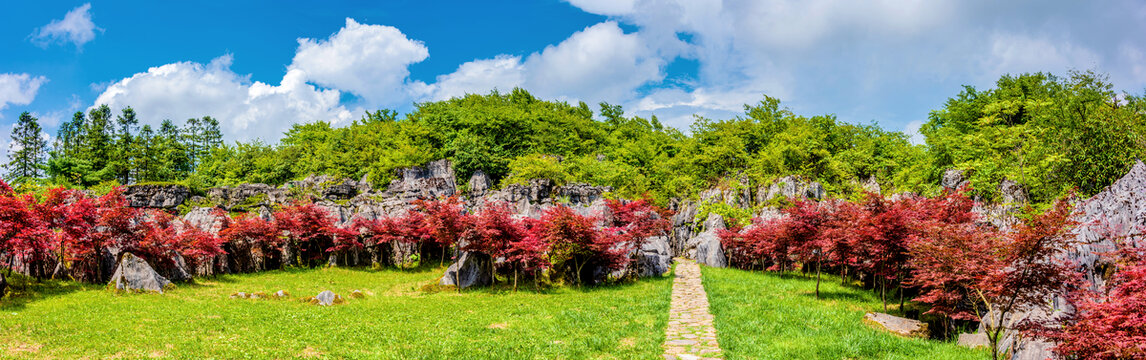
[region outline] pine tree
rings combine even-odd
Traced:
[[[132,134],[134,128],[138,123],[135,111],[130,106],[123,109],[121,115],[117,117],[116,121],[118,126],[118,138],[116,142],[114,151],[115,155],[111,162],[116,177],[121,184],[127,184],[132,180],[133,164],[133,156],[134,138]]]
[[[88,121],[85,127],[82,151],[78,157],[89,162],[94,173],[85,175],[83,181],[87,184],[92,184],[113,178],[114,174],[108,174],[107,170],[108,162],[114,154],[112,135],[114,130],[111,122],[111,109],[106,105],[102,105],[89,111]]]
[[[38,123],[38,119],[32,116],[27,112],[23,112],[20,116],[16,125],[13,130],[12,140],[9,151],[11,155],[9,163],[5,166],[9,177],[13,183],[22,184],[32,179],[41,178],[47,147],[47,142],[41,135],[42,129]]]
[[[159,180],[158,175],[159,172],[156,166],[160,161],[155,144],[156,136],[150,125],[144,125],[134,140],[133,153],[132,159],[133,159],[132,167],[135,172],[136,181],[154,181]]]

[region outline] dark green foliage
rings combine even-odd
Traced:
[[[43,172],[45,156],[47,152],[47,141],[41,136],[42,130],[37,119],[24,111],[19,117],[18,121],[13,129],[11,151],[8,162],[5,166],[7,173],[7,177],[13,184],[21,184],[33,179],[39,178]]]
[[[783,107],[778,99],[766,96],[758,103],[745,106],[743,115],[721,120],[697,117],[687,133],[662,125],[656,117],[625,116],[622,107],[602,102],[596,115],[587,104],[540,100],[522,89],[417,104],[403,119],[393,110],[368,111],[363,118],[341,128],[324,121],[294,125],[277,145],[258,141],[223,144],[219,122],[210,116],[189,119],[182,129],[168,120],[156,129],[145,127],[135,134],[136,114],[129,107],[111,124],[111,109],[102,105],[61,125],[46,170],[50,182],[89,186],[105,182],[181,181],[197,188],[253,182],[277,185],[316,173],[365,180],[382,189],[394,178],[395,170],[445,158],[452,161],[459,185],[480,169],[497,184],[522,183],[534,178],[548,178],[559,184],[578,182],[611,186],[618,197],[649,196],[663,204],[673,197],[687,197],[714,186],[759,188],[782,176],[795,175],[824,184],[830,196],[853,197],[860,193],[859,183],[875,179],[885,192],[909,191],[935,196],[943,171],[953,168],[967,170],[976,196],[997,200],[1002,179],[1014,180],[1028,189],[1032,201],[1042,204],[1074,187],[1089,196],[1117,179],[1146,149],[1146,99],[1115,91],[1103,75],[1075,72],[1066,80],[1043,73],[1001,77],[993,90],[966,89],[933,113],[920,131],[927,137],[927,145],[912,145],[905,134],[870,125],[843,123],[832,115],[802,116]]]

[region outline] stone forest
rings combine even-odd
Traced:
[[[595,1],[569,0],[544,2],[363,2],[325,4],[232,2],[82,4],[65,13],[56,3],[0,4],[0,131],[9,132],[0,173],[0,359],[818,359],[1146,359],[1146,95],[1116,89],[1146,86],[1141,38],[1146,7],[1132,2],[1022,5],[943,3]]]

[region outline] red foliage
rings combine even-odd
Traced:
[[[979,291],[984,290],[985,281],[1003,266],[999,252],[1001,243],[999,235],[988,228],[970,223],[942,224],[923,229],[922,235],[911,243],[909,265],[912,269],[911,285],[920,288],[921,294],[913,300],[932,305],[927,313],[939,314],[951,319],[979,321],[985,310]]]
[[[609,199],[605,203],[613,215],[613,223],[604,225],[608,227],[618,228],[635,240],[641,240],[653,236],[660,236],[666,234],[671,228],[671,224],[668,219],[671,215],[668,211],[655,206],[650,200],[644,199],[627,202]]]
[[[452,196],[444,199],[434,200],[418,200],[414,203],[422,214],[426,230],[432,240],[444,248],[455,246],[464,233],[472,226],[472,216],[467,214],[461,202],[457,197]]]
[[[276,226],[274,222],[266,220],[259,216],[247,213],[240,215],[232,219],[224,217],[226,225],[219,231],[219,236],[223,241],[228,243],[245,242],[264,249],[276,248],[281,245],[283,239],[279,236],[281,232]]]
[[[410,209],[404,215],[397,217],[382,217],[375,219],[358,218],[353,221],[351,228],[358,230],[359,235],[366,238],[368,245],[384,244],[394,242],[414,244],[432,240],[429,230],[421,213]]]
[[[1050,332],[1047,337],[1059,344],[1053,350],[1064,358],[1083,359],[1139,359],[1146,358],[1146,263],[1129,264],[1112,278],[1111,291],[1107,294],[1088,294],[1075,302],[1077,313],[1073,319],[1068,320],[1061,330]]]
[[[554,206],[546,210],[533,228],[537,237],[551,248],[551,260],[554,266],[574,276],[571,280],[582,284],[582,273],[588,265],[592,264],[612,270],[622,269],[630,260],[628,255],[633,248],[629,238],[615,231],[599,231],[594,225],[594,220],[576,213],[570,208],[563,206]]]
[[[10,267],[14,258],[19,257],[21,261],[36,278],[44,277],[42,265],[54,247],[53,237],[49,229],[35,210],[36,200],[29,195],[22,197],[17,196],[6,189],[6,183],[0,189],[0,251],[7,255]]]
[[[278,229],[287,233],[293,245],[297,247],[300,258],[313,265],[315,260],[321,260],[322,256],[329,252],[362,246],[357,237],[352,231],[338,227],[333,214],[326,210],[312,203],[302,203],[284,207],[274,214],[275,224]]]

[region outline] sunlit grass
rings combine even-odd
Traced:
[[[839,277],[826,276],[821,284],[822,299],[817,299],[814,292],[816,279],[794,275],[780,276],[776,274],[703,267],[703,282],[710,301],[710,310],[714,315],[719,342],[727,359],[979,359],[990,358],[988,352],[963,348],[950,342],[902,338],[870,328],[861,322],[866,311],[882,311],[882,301],[870,292],[839,285]]]
[[[225,276],[182,285],[166,294],[115,294],[100,287],[66,282],[47,282],[0,304],[0,357],[13,358],[84,357],[259,358],[329,357],[335,358],[657,358],[661,352],[671,292],[671,278],[645,279],[633,284],[584,289],[560,288],[537,292],[524,285],[521,291],[495,290],[426,293],[420,289],[440,277],[441,268],[414,271],[338,269],[293,270]],[[328,307],[311,306],[299,300],[324,290],[331,290],[347,298],[347,304]],[[261,300],[229,299],[229,295],[238,291],[271,293],[283,289],[293,295],[291,300]],[[354,289],[369,295],[363,299],[352,299],[347,296]]]

